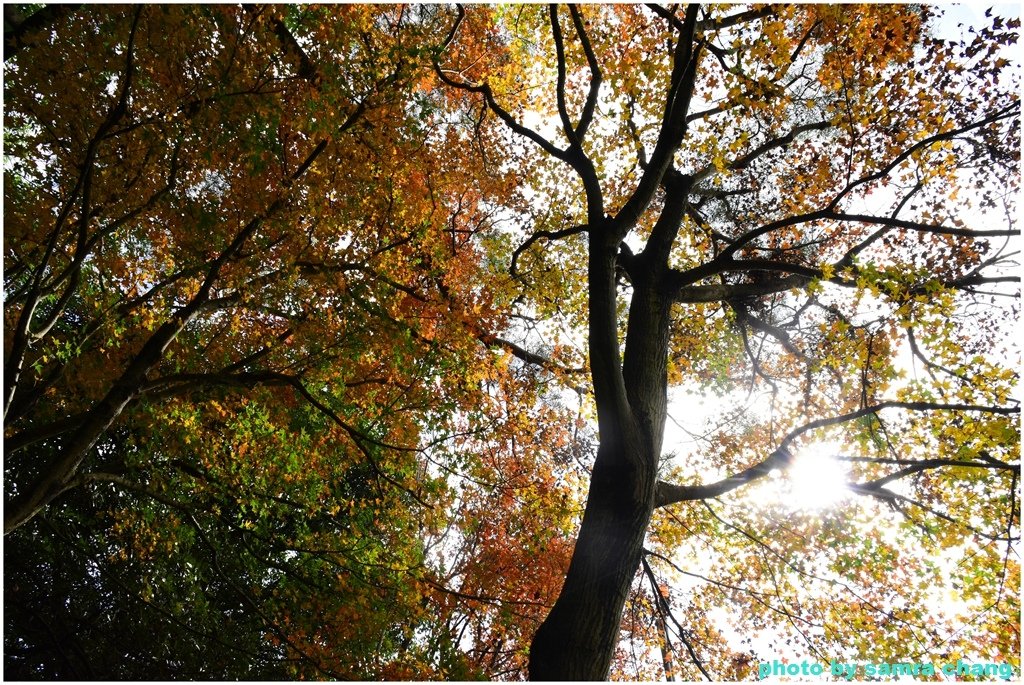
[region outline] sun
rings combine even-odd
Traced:
[[[785,472],[785,477],[791,487],[790,496],[786,498],[787,505],[797,509],[819,510],[828,508],[838,504],[851,494],[847,487],[848,475],[845,467],[837,457],[841,452],[841,444],[833,442],[815,442],[807,445],[794,454],[793,460]]]

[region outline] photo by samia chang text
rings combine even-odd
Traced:
[[[828,663],[804,660],[787,662],[776,659],[770,662],[760,662],[757,667],[757,680],[782,677],[815,676],[829,675],[846,679],[903,676],[933,676],[940,674],[949,677],[984,677],[1008,680],[1017,676],[1018,671],[1010,663],[972,663],[959,659],[954,662],[935,664],[928,662],[901,662],[897,663],[879,662],[858,663],[832,660]]]

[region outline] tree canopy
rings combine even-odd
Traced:
[[[762,660],[1019,663],[1019,455],[1018,348],[1010,337],[1018,312],[1019,78],[1008,56],[1020,23],[993,13],[952,41],[938,9],[915,5],[65,6],[4,5],[4,671],[12,678],[751,679]]]

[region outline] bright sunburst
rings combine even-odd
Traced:
[[[831,442],[809,444],[795,454],[793,461],[785,473],[791,489],[787,502],[792,508],[817,510],[830,507],[838,503],[850,494],[846,486],[847,474],[843,464],[836,457],[840,452],[840,444]]]

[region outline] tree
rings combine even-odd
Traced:
[[[473,677],[483,668],[483,653],[468,656],[427,618],[440,613],[478,627],[481,644],[497,629],[514,630],[523,611],[502,621],[489,618],[522,593],[527,609],[537,614],[555,589],[542,572],[499,598],[489,595],[483,562],[508,553],[502,537],[441,568],[431,550],[451,525],[475,540],[466,517],[498,502],[516,511],[508,492],[528,482],[542,500],[558,491],[549,465],[515,475],[483,461],[483,450],[521,449],[534,436],[523,418],[539,380],[508,365],[509,345],[495,335],[505,318],[478,240],[493,220],[480,200],[505,184],[455,152],[472,120],[444,125],[444,104],[422,81],[430,74],[425,54],[443,31],[426,9],[363,7],[328,8],[144,7],[11,11],[5,69],[5,583],[7,672],[29,678],[106,678]],[[545,502],[518,534],[554,550],[567,535],[550,526],[557,508]],[[464,468],[489,489],[449,512],[457,496],[443,469]],[[452,590],[445,581],[475,573],[479,586]],[[518,658],[504,655],[487,666],[517,669]],[[538,408],[557,427],[560,412]]]
[[[5,8],[5,668],[22,678],[516,678],[579,680],[617,675],[749,678],[763,649],[751,639],[797,640],[805,654],[862,661],[941,655],[1016,663],[1019,442],[1014,365],[1001,358],[1007,313],[1017,314],[1012,218],[1019,147],[1018,85],[1001,50],[1016,40],[1017,22],[994,16],[964,44],[933,38],[934,11],[911,6],[589,7],[64,7]],[[771,493],[791,487],[784,474],[828,439],[846,463],[853,501],[818,516],[792,510]],[[716,398],[716,414],[688,454],[674,455],[665,437],[671,385]],[[944,614],[934,608],[955,590],[956,605]]]
[[[583,519],[562,593],[531,644],[530,677],[546,680],[604,679],[619,641],[623,607],[642,561],[654,511],[685,502],[713,500],[787,466],[802,441],[831,434],[852,450],[849,488],[902,514],[925,545],[957,531],[977,540],[1001,589],[1016,574],[1013,548],[1018,520],[1014,371],[980,354],[1001,341],[988,300],[1010,296],[1011,224],[1019,135],[1019,98],[999,47],[1015,42],[1018,23],[996,17],[969,42],[945,42],[927,34],[933,12],[916,6],[712,8],[692,5],[680,11],[654,6],[460,10],[435,73],[447,86],[474,97],[514,133],[546,157],[549,171],[533,174],[531,186],[556,212],[535,219],[535,229],[513,255],[513,267],[528,288],[546,265],[566,257],[552,243],[566,239],[586,255],[586,266],[564,265],[562,299],[585,291],[588,354],[600,438]],[[709,443],[708,461],[729,476],[716,482],[684,484],[664,475],[693,479],[695,468],[667,475],[663,441],[670,383],[697,381],[769,390],[768,416],[725,419]],[[816,577],[790,561],[792,541],[776,531],[763,536],[731,523],[707,505],[718,536],[732,528],[799,574]],[[979,519],[956,500],[955,487],[971,487],[986,473],[988,514]],[[744,574],[742,591],[785,600],[786,592]],[[901,380],[899,350],[908,348],[926,376]],[[832,653],[832,639],[804,636],[808,648],[822,656]],[[474,23],[503,38],[498,57]],[[552,165],[573,172],[574,187],[563,187]],[[1015,606],[1001,590],[990,608]],[[959,322],[969,311],[983,318],[967,329]],[[910,496],[889,486],[910,480]],[[774,582],[792,582],[788,568]],[[806,609],[788,619],[809,620]]]

